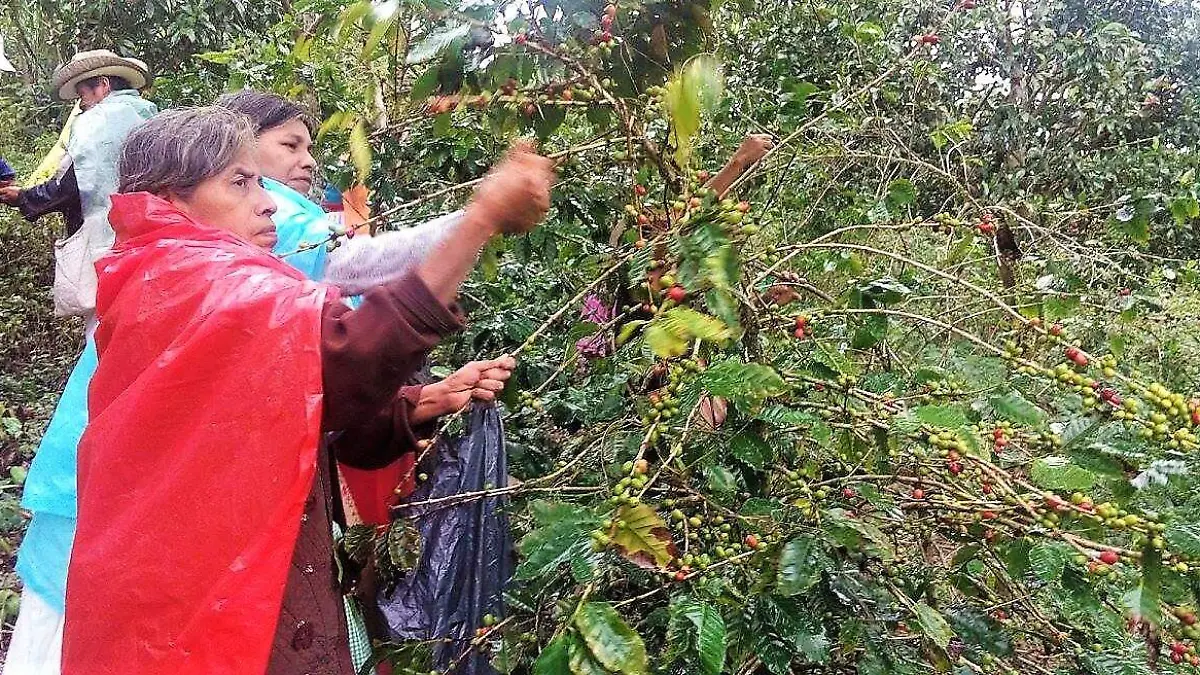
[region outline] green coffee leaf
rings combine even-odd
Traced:
[[[575,616],[574,623],[594,660],[609,670],[628,675],[643,675],[648,673],[647,657],[643,641],[625,622],[609,603],[589,602],[581,606]],[[574,658],[572,664],[574,671]]]
[[[1070,458],[1061,456],[1052,456],[1038,459],[1033,462],[1030,469],[1030,479],[1041,488],[1053,490],[1066,490],[1070,491],[1087,489],[1094,485],[1096,478],[1094,474],[1087,470],[1072,463]]]
[[[803,535],[786,543],[780,553],[776,586],[780,594],[786,596],[798,595],[807,591],[820,581],[822,574],[832,568],[833,562],[828,556],[819,540],[809,536]]]
[[[1192,558],[1200,558],[1200,524],[1193,522],[1176,522],[1169,525],[1164,535],[1170,545],[1171,549]]]
[[[1060,578],[1067,563],[1073,554],[1072,550],[1063,544],[1055,543],[1040,543],[1033,546],[1029,552],[1029,559],[1030,567],[1038,578],[1046,582],[1056,581]]]
[[[1045,422],[1045,413],[1035,405],[1029,401],[1019,392],[1014,390],[1002,396],[994,396],[988,401],[999,416],[1018,425],[1039,427]]]
[[[699,378],[702,387],[712,395],[727,398],[740,410],[747,411],[759,407],[766,399],[778,396],[787,391],[787,387],[780,375],[772,368],[763,364],[747,363],[731,359],[716,364],[707,369]]]
[[[689,599],[674,603],[671,607],[672,623],[678,625],[687,622],[692,626],[690,633],[695,645],[704,675],[719,675],[724,667],[726,655],[726,629],[724,620],[719,611],[713,606],[696,599]]]
[[[568,562],[581,561],[587,563],[581,569],[590,569],[599,558],[592,550],[590,533],[601,525],[601,520],[591,512],[574,505],[558,502],[534,501],[529,507],[538,527],[524,536],[518,544],[518,550],[524,558],[515,570],[515,578],[523,580],[540,578],[550,574],[560,565]]]
[[[564,632],[545,646],[533,665],[534,675],[559,675],[571,671],[568,658],[571,643],[578,640],[577,636],[571,632]]]
[[[674,144],[676,149],[675,158],[680,165],[687,165],[691,155],[692,139],[700,128],[703,115],[712,112],[720,101],[724,86],[722,65],[716,57],[706,54],[701,54],[692,58],[665,84],[664,107],[672,126]]]
[[[610,533],[612,542],[625,557],[639,566],[652,569],[665,567],[676,554],[675,544],[664,520],[647,504],[639,504],[635,506],[622,506],[615,516],[616,520],[624,523],[625,527],[617,527]]]
[[[914,608],[922,633],[944,650],[948,646],[953,633],[946,619],[937,611],[925,603],[918,603]]]

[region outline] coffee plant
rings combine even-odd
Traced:
[[[996,0],[786,2],[540,0],[464,3],[318,2],[297,6],[275,29],[203,54],[162,93],[172,100],[203,102],[213,82],[267,87],[309,102],[318,110],[326,176],[342,186],[365,180],[376,199],[375,228],[396,228],[457,205],[511,138],[531,134],[560,165],[550,222],[524,239],[493,243],[461,297],[472,326],[435,356],[443,369],[479,356],[517,353],[521,364],[504,400],[513,484],[444,501],[506,497],[519,559],[502,616],[487,616],[472,641],[502,673],[1090,673],[1112,675],[1199,670],[1200,500],[1193,489],[1200,422],[1195,317],[1200,306],[1194,250],[1200,211],[1195,11],[1184,3]],[[380,644],[399,672],[430,672],[418,644]],[[733,151],[748,132],[771,135],[773,146],[750,160]]]

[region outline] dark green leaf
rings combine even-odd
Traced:
[[[545,141],[556,132],[566,119],[566,107],[557,105],[544,105],[539,107],[538,113],[534,118],[534,127],[537,133],[538,140]]]
[[[570,643],[577,638],[574,633],[566,632],[561,634],[544,647],[533,666],[534,675],[561,675],[570,671],[568,656]]]
[[[409,64],[421,63],[430,60],[449,47],[456,41],[467,36],[472,28],[470,23],[454,23],[434,33],[413,47],[408,53],[407,60]]]
[[[1178,198],[1172,200],[1169,205],[1169,209],[1172,215],[1178,224],[1183,225],[1189,220],[1200,217],[1200,203],[1193,197],[1189,195]]]
[[[869,315],[864,318],[855,333],[851,346],[856,349],[868,349],[882,342],[887,335],[888,327],[888,317],[883,315]]]
[[[569,634],[573,637],[568,643],[568,658],[569,672],[573,675],[609,675],[610,671],[605,668],[595,657],[585,642],[573,632]]]
[[[740,433],[729,439],[729,450],[731,455],[739,461],[752,469],[761,470],[770,462],[774,455],[770,446],[761,438],[757,435],[749,433]]]
[[[1082,658],[1082,662],[1093,675],[1152,675],[1152,671],[1146,667],[1145,654],[1137,654],[1108,652],[1093,654],[1085,654]]]
[[[1126,593],[1123,599],[1125,607],[1129,609],[1132,616],[1153,626],[1159,626],[1162,622],[1161,604],[1162,600],[1162,569],[1161,554],[1155,549],[1149,548],[1143,552],[1142,565],[1142,573],[1137,587]]]
[[[826,512],[825,529],[832,539],[842,546],[852,550],[860,550],[869,555],[886,561],[894,559],[895,551],[889,538],[874,525],[859,518],[853,518],[840,509],[833,509]]]
[[[1057,543],[1038,543],[1029,550],[1029,559],[1030,567],[1038,578],[1046,582],[1056,581],[1061,577],[1066,564],[1074,553],[1066,545]]]
[[[775,370],[769,366],[730,359],[716,364],[707,369],[699,378],[702,386],[712,395],[727,398],[741,410],[751,410],[758,407],[766,399],[783,394],[787,389],[783,380]]]
[[[912,182],[906,179],[898,179],[893,181],[888,185],[887,194],[888,201],[894,206],[900,207],[909,205],[916,201],[917,195],[916,189]]]
[[[1164,535],[1172,549],[1191,558],[1200,558],[1200,524],[1193,522],[1175,522],[1169,525]]]
[[[963,546],[956,551],[951,563],[951,567],[958,568],[975,559],[982,546],[978,544],[969,544]]]
[[[719,675],[723,669],[726,655],[726,631],[724,619],[716,608],[699,600],[689,599],[671,605],[672,621],[686,620],[693,628],[692,635],[703,671],[706,675]]]
[[[895,419],[897,426],[902,432],[910,433],[920,429],[922,425],[926,425],[953,430],[961,429],[970,423],[962,407],[950,405],[927,405],[911,409]]]
[[[807,426],[821,421],[819,417],[810,412],[790,408],[780,405],[769,405],[757,414],[756,418],[777,427]]]
[[[707,479],[707,487],[713,492],[719,494],[728,494],[736,492],[738,488],[738,484],[736,476],[728,468],[718,465],[711,465],[705,468],[705,472]]]
[[[648,672],[647,658],[643,640],[625,622],[612,606],[606,603],[590,602],[582,605],[578,610],[573,621],[594,659],[609,670],[629,675],[643,675]]]
[[[598,558],[592,550],[590,532],[600,526],[601,520],[588,510],[566,503],[536,501],[530,504],[530,510],[539,526],[522,538],[518,545],[518,549],[524,558],[517,567],[515,574],[516,579],[535,579],[547,576],[563,563],[581,560],[589,563],[588,568]]]
[[[777,589],[783,596],[793,596],[806,592],[821,579],[822,574],[830,569],[833,564],[823,548],[820,540],[803,535],[786,543],[780,552],[777,582]]]
[[[994,396],[988,401],[999,416],[1020,425],[1039,427],[1045,422],[1045,413],[1022,396],[1020,392],[1014,390],[1002,396]]]

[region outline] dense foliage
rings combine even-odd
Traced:
[[[1198,442],[1195,228],[1200,217],[1196,146],[1200,139],[1194,11],[1185,3],[970,0],[956,2],[604,2],[581,0],[446,5],[316,1],[292,6],[273,29],[230,36],[163,78],[155,94],[166,103],[209,101],[223,86],[265,86],[308,102],[320,118],[327,177],[343,186],[364,177],[377,199],[377,226],[390,229],[463,203],[470,185],[514,136],[533,133],[562,164],[549,224],[525,239],[493,244],[462,296],[473,325],[437,355],[442,366],[518,350],[518,379],[506,394],[510,464],[521,485],[487,492],[509,495],[520,558],[504,615],[482,626],[475,643],[505,672],[576,673],[994,672],[1131,674],[1196,668],[1200,498],[1193,489]],[[723,200],[703,183],[749,132],[771,133],[777,145]],[[409,644],[382,648],[412,670],[428,668]],[[6,305],[4,320],[35,321]]]

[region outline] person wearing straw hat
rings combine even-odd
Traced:
[[[152,81],[147,64],[137,59],[122,57],[108,50],[93,50],[79,53],[56,69],[53,78],[53,90],[62,101],[78,100],[82,112],[77,119],[57,173],[50,180],[28,188],[9,186],[0,188],[0,202],[18,208],[30,222],[52,212],[62,213],[67,223],[66,237],[55,244],[56,266],[54,292],[55,314],[83,316],[88,319],[88,332],[92,328],[95,299],[96,274],[92,263],[112,245],[115,236],[108,222],[109,199],[117,187],[116,159],[123,140],[135,126],[157,113],[157,106],[141,97],[139,91]]]
[[[109,249],[115,237],[108,220],[110,197],[118,187],[117,161],[122,143],[130,131],[157,112],[156,105],[141,98],[138,90],[150,82],[147,66],[139,60],[123,58],[105,49],[80,53],[56,70],[53,78],[54,92],[65,101],[76,100],[80,112],[74,120],[57,170],[49,180],[27,188],[5,183],[0,175],[0,202],[15,206],[31,222],[50,212],[62,213],[67,224],[67,238],[56,243],[55,306],[58,313],[87,317],[87,338],[82,360],[95,360],[95,347],[91,337],[96,280],[93,261]],[[24,495],[23,504],[34,516],[24,540],[17,566],[24,585],[21,610],[3,667],[3,675],[56,675],[60,670],[66,564],[74,532],[74,472],[51,472],[56,455],[47,451],[38,471],[54,478]],[[47,449],[47,440],[57,442],[72,433],[54,429],[77,426],[81,434],[86,409],[78,406],[63,417],[58,410],[38,454]],[[63,395],[70,400],[85,400],[87,379],[72,376]]]

